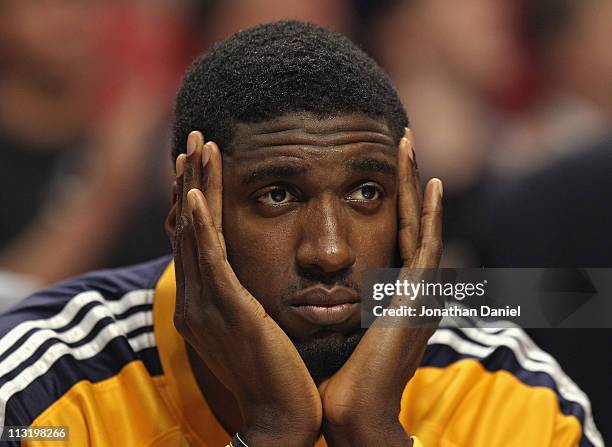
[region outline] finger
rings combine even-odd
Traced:
[[[183,270],[188,283],[190,278],[196,278],[193,267],[198,265],[191,261],[197,261],[197,255],[189,244],[193,245],[195,238],[193,234],[192,221],[192,217],[188,210],[187,201],[187,193],[190,189],[197,188],[201,188],[201,158],[203,142],[203,137],[201,132],[197,131],[191,131],[188,137],[186,153],[183,158],[183,169],[180,212],[179,219],[179,223],[182,230],[182,244],[180,247],[182,251]],[[185,256],[187,251],[190,256]]]
[[[417,192],[418,203],[420,208],[422,201],[423,196],[422,191],[419,173],[415,150],[415,143],[414,136],[409,128],[405,128],[405,136],[409,141],[411,148],[410,152],[411,156],[412,172],[413,174],[411,178],[414,188]]]
[[[427,184],[424,197],[421,221],[421,231],[419,244],[416,256],[412,266],[414,268],[438,268],[443,246],[442,237],[442,206],[443,186],[441,180],[433,178]]]
[[[177,249],[178,245],[178,238],[180,231],[180,227],[182,211],[184,178],[185,162],[186,154],[181,154],[177,157],[176,164],[176,200],[175,204],[176,208],[175,213],[175,238],[173,247],[175,256],[175,263],[178,263],[177,256],[181,256]]]
[[[203,252],[207,252],[202,254],[212,260],[214,256],[219,256],[216,252],[216,247],[218,243],[213,221],[208,202],[201,190],[194,188],[188,192],[188,202],[189,213],[191,214],[196,236],[198,241],[198,245],[202,245]],[[204,250],[206,248],[210,248],[210,251]]]
[[[212,219],[213,224],[217,232],[220,241],[225,253],[225,246],[222,228],[222,202],[223,194],[222,171],[222,156],[219,148],[216,143],[210,141],[205,144],[202,157],[202,161],[204,168],[204,176],[207,183],[204,191],[204,195],[206,199]]]
[[[404,265],[408,265],[414,257],[417,247],[419,231],[419,221],[421,206],[421,197],[418,177],[414,164],[414,154],[413,150],[414,142],[412,134],[407,127],[404,136],[399,142],[398,153],[399,195],[398,199],[399,235],[400,254]]]
[[[226,259],[224,250],[215,227],[210,207],[204,194],[198,189],[191,189],[188,194],[188,206],[191,214],[196,241],[193,245],[197,251],[197,262],[205,285],[211,288],[211,293],[207,294],[211,299],[222,298],[224,305],[237,303],[242,289],[238,280]]]
[[[186,153],[180,154],[177,158],[176,166],[178,179],[177,192],[177,229],[183,229],[184,225],[189,223],[191,216],[185,212],[186,208],[187,193],[191,188],[201,186],[200,174],[201,170],[200,164],[195,162],[201,155],[201,147],[203,143],[203,137],[200,131],[193,131],[188,135]]]
[[[186,210],[187,206],[187,192],[193,188],[202,189],[202,164],[201,160],[202,154],[202,150],[204,143],[204,138],[201,132],[197,131],[192,131],[188,136],[186,157],[184,175],[183,193],[182,210]],[[190,219],[192,216],[186,216]]]
[[[176,290],[175,321],[179,324],[181,324],[185,315],[184,307],[185,285],[181,247],[183,228],[181,217],[182,217],[183,185],[185,164],[186,154],[181,154],[177,157],[176,164],[176,173],[177,189],[176,206],[175,229],[174,251]],[[178,315],[179,319],[176,318]]]
[[[180,217],[182,213],[183,205],[183,197],[185,162],[186,164],[186,154],[180,154],[176,160],[176,181],[177,185],[176,192],[176,210],[175,225],[177,229],[180,222]],[[176,240],[175,243],[176,246]]]
[[[200,132],[194,131],[189,134],[187,143],[186,154],[181,154],[177,160],[177,167],[182,173],[177,196],[177,222],[176,251],[178,255],[175,262],[177,282],[177,299],[175,314],[183,323],[187,321],[188,308],[189,304],[186,300],[190,290],[198,287],[200,273],[198,268],[196,242],[192,222],[192,218],[187,205],[187,192],[192,188],[201,186],[201,150],[203,143],[203,137]]]

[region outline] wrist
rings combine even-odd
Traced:
[[[312,447],[319,436],[321,427],[322,413],[320,406],[312,410],[306,406],[297,406],[298,398],[291,407],[286,405],[282,407],[265,405],[247,406],[241,406],[241,411],[246,429],[242,431],[255,447],[268,446],[305,446]]]
[[[398,421],[393,421],[384,423],[375,423],[371,422],[362,424],[357,423],[344,426],[330,426],[328,425],[324,427],[324,435],[330,447],[347,447],[357,445],[365,447],[371,447],[383,445],[387,447],[411,447],[413,443],[409,435]]]
[[[288,446],[303,447],[313,447],[318,437],[318,433],[306,433],[298,430],[277,428],[263,429],[259,427],[247,427],[244,431],[240,432],[240,436],[243,442],[250,447],[284,447]]]

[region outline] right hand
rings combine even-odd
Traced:
[[[322,414],[319,393],[305,365],[291,341],[260,304],[240,283],[228,261],[221,223],[222,209],[222,161],[219,149],[213,141],[205,144],[202,134],[196,131],[188,135],[188,153],[177,157],[177,229],[175,247],[175,261],[177,293],[174,323],[177,329],[221,382],[230,390],[238,401],[245,425],[242,431],[253,445],[277,446],[313,446],[320,430]]]

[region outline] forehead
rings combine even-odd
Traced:
[[[227,150],[223,150],[223,169],[228,175],[223,178],[233,180],[225,185],[234,184],[251,185],[272,179],[291,178],[307,174],[313,181],[326,183],[343,180],[342,173],[366,171],[383,173],[394,177],[396,172],[395,160],[396,146],[388,126],[385,121],[361,115],[344,115],[321,118],[308,113],[294,113],[263,122],[249,124],[241,123],[236,126],[233,142]]]
[[[323,148],[327,147],[332,148],[358,143],[365,143],[381,145],[393,150],[395,146],[392,134],[386,122],[382,119],[377,119],[358,114],[351,114],[329,117],[317,117],[311,113],[303,112],[289,114],[259,123],[237,123],[234,128],[234,137],[226,152],[233,155],[268,148],[276,148],[286,146],[311,146]]]

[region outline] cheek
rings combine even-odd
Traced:
[[[356,268],[360,269],[365,268],[381,268],[394,266],[397,250],[397,222],[395,213],[394,213],[383,214],[376,218],[355,226],[352,232],[353,238],[352,245],[356,255]]]
[[[294,233],[290,222],[286,219],[255,219],[242,209],[229,209],[224,211],[224,236],[226,240],[229,261],[241,283],[267,308],[266,303],[270,303],[291,285],[294,257]]]

